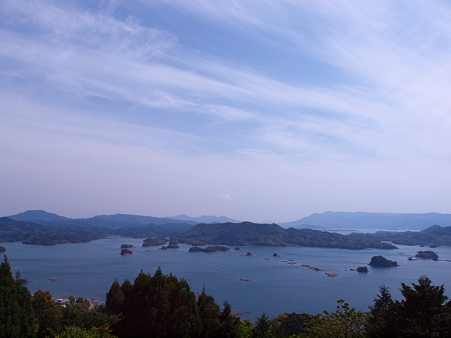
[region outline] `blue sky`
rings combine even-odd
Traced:
[[[260,222],[281,222],[295,220],[315,212],[336,211],[404,212],[450,212],[451,159],[451,5],[445,1],[220,1],[183,0],[51,1],[3,0],[0,4],[0,158],[0,215],[9,215],[29,209],[42,209],[70,217],[90,217],[97,214],[126,213],[168,217],[181,213],[196,216],[207,214]]]

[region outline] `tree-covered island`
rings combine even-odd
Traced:
[[[84,225],[65,227],[55,227],[14,220],[3,216],[0,220],[0,242],[13,242],[20,241],[25,244],[48,245],[88,242],[114,235],[127,236],[133,235],[147,237],[143,242],[143,246],[159,246],[167,243],[165,235],[171,233],[171,242],[166,248],[176,248],[179,242],[194,245],[264,246],[303,246],[329,248],[358,249],[372,248],[385,249],[392,249],[397,248],[390,243],[384,243],[380,240],[307,229],[285,229],[276,224],[261,224],[249,222],[234,223],[198,224],[185,231],[187,224],[153,225],[115,229],[96,225]]]
[[[367,264],[373,267],[394,267],[398,265],[396,261],[393,261],[386,258],[380,255],[376,256],[374,256],[372,257],[370,262],[371,263]]]
[[[260,224],[249,222],[241,223],[198,224],[186,232],[176,237],[179,242],[194,245],[203,245],[207,244],[212,245],[247,246],[302,246],[332,248],[355,249],[375,248],[382,249],[395,249],[396,247],[391,244],[372,239],[361,238],[353,236],[308,229],[295,229],[293,228],[285,229],[276,224]]]

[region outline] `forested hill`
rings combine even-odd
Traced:
[[[113,215],[100,215],[89,218],[69,218],[52,213],[47,212],[43,210],[30,210],[14,215],[8,216],[9,218],[20,221],[32,222],[32,223],[56,227],[60,227],[101,226],[116,229],[127,227],[133,227],[146,226],[150,224],[160,225],[180,223],[181,224],[189,224],[193,225],[197,223],[193,221],[176,219],[164,217],[160,218],[159,217],[135,215],[123,214],[118,213]]]
[[[304,229],[285,229],[276,224],[260,224],[249,222],[243,222],[241,223],[199,224],[196,225],[191,229],[177,237],[178,241],[194,245],[213,244],[217,245],[246,246],[303,246],[354,249],[376,248],[387,249],[394,249],[394,246],[377,240],[314,230]]]
[[[391,241],[396,244],[409,245],[418,245],[441,246],[451,246],[451,226],[446,227],[442,227],[438,225],[434,225],[422,231],[414,232],[410,231],[402,232],[390,232],[382,231],[371,234],[367,234],[355,233],[350,235],[357,237],[376,240]]]
[[[14,220],[6,217],[0,217],[0,242],[22,242],[25,244],[51,245],[69,243],[76,243],[87,242],[105,237],[112,234],[112,229],[96,226],[81,226],[75,227],[59,228],[27,222]]]

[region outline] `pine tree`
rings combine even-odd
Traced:
[[[425,276],[418,278],[418,284],[412,283],[412,286],[401,283],[401,293],[404,299],[400,301],[393,301],[387,289],[382,286],[380,295],[375,299],[375,303],[370,309],[368,321],[366,329],[367,335],[371,337],[385,337],[388,335],[394,337],[451,337],[451,302],[446,303],[447,297],[444,293],[444,286],[431,286],[431,280]]]
[[[39,326],[37,333],[38,337],[42,337],[47,336],[51,333],[57,331],[61,323],[62,316],[61,312],[61,308],[55,304],[49,291],[37,290],[34,294],[32,300],[32,304],[33,310],[37,320]]]
[[[18,273],[15,280],[12,276],[11,269],[5,254],[4,259],[0,266],[0,338],[21,337],[33,337],[36,333],[37,327],[35,323],[35,319],[32,308],[31,295],[28,289],[22,285],[22,281]]]

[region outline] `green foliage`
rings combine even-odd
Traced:
[[[204,288],[202,292],[197,299],[197,304],[199,316],[202,322],[202,328],[201,337],[216,337],[220,332],[220,308],[215,302],[214,297],[206,294]]]
[[[443,286],[433,286],[429,278],[423,276],[418,279],[418,284],[413,284],[409,286],[403,283],[401,285],[401,292],[404,299],[400,301],[393,301],[387,288],[382,286],[373,306],[370,309],[368,321],[366,328],[369,337],[385,337],[389,335],[393,337],[447,337],[451,336],[451,315],[450,302],[445,303],[447,299]]]
[[[143,242],[143,247],[152,246],[157,246],[166,244],[167,240],[165,238],[159,237],[148,237],[150,238],[146,238]]]
[[[397,266],[397,263],[398,262],[389,260],[384,257],[380,255],[376,256],[373,256],[370,261],[369,265],[373,267],[392,267]]]
[[[438,260],[439,257],[435,252],[431,251],[418,251],[415,257],[423,259],[427,259]]]
[[[438,225],[434,225],[426,229],[416,232],[411,231],[399,232],[380,231],[373,234],[352,234],[352,236],[376,240],[391,241],[396,244],[409,245],[420,245],[443,246],[451,246],[451,226],[446,227],[442,227]]]
[[[142,226],[134,226],[122,227],[115,230],[114,234],[118,236],[127,237],[141,238],[152,237],[165,239],[167,237],[171,237],[179,235],[187,231],[193,227],[193,224],[180,222],[175,223],[155,224],[150,224]]]
[[[271,321],[272,332],[274,332],[274,335],[278,337],[290,337],[290,336],[306,334],[308,329],[311,327],[314,318],[311,314],[305,313],[296,314],[296,313],[284,313],[279,315]]]
[[[14,280],[11,273],[11,268],[5,255],[4,260],[0,266],[0,337],[4,338],[15,337],[32,337],[36,334],[37,327],[35,323],[35,317],[33,312],[30,293],[26,287],[22,285],[22,281],[19,273]]]
[[[34,294],[32,300],[32,305],[35,316],[37,320],[38,326],[38,331],[37,333],[38,337],[42,337],[49,336],[52,332],[57,332],[60,326],[62,318],[62,307],[55,305],[55,304],[49,291],[38,290]]]
[[[268,316],[267,316],[265,312],[263,312],[261,316],[257,318],[253,332],[253,337],[258,338],[264,338],[271,337],[270,329],[271,325],[271,323]]]
[[[119,315],[108,313],[106,309],[105,305],[97,305],[93,306],[87,301],[75,300],[62,309],[62,319],[61,326],[66,327],[72,326],[86,329],[90,329],[94,327],[111,326],[119,321]]]
[[[107,295],[107,311],[111,313],[122,313],[122,320],[113,326],[114,332],[123,337],[148,335],[151,333],[156,336],[179,337],[186,335],[198,335],[202,327],[196,303],[196,297],[185,280],[179,280],[171,275],[165,277],[159,268],[153,276],[141,272],[135,280],[134,285],[129,282],[123,284],[119,292],[115,281]],[[122,303],[120,292],[125,296]]]
[[[350,337],[348,338],[357,337],[364,337],[364,326],[366,323],[367,314],[361,311],[357,311],[342,300],[338,300],[337,310],[333,312],[324,311],[323,313],[316,316],[312,322],[312,326],[306,330],[307,332],[307,336],[328,338],[333,337]]]
[[[110,334],[111,331],[108,326],[103,326],[99,328],[94,327],[88,330],[86,329],[74,326],[69,326],[64,329],[61,333],[55,335],[54,338],[115,338],[116,336]]]
[[[0,242],[14,242],[21,241],[25,244],[44,245],[52,245],[70,243],[78,243],[87,242],[102,238],[112,234],[112,230],[106,227],[92,226],[87,226],[87,225],[62,228],[55,227],[14,220],[3,216],[0,220]]]
[[[210,253],[223,251],[227,251],[231,250],[227,247],[223,246],[209,246],[205,248],[201,248],[196,246],[189,248],[189,252],[205,252]]]
[[[178,280],[174,275],[163,275],[160,269],[157,269],[154,275],[147,274],[141,271],[133,284],[127,280],[121,285],[115,280],[107,294],[106,309],[109,314],[121,315],[122,320],[112,326],[114,333],[121,337],[140,337],[144,336],[171,337],[197,336],[206,337],[239,337],[241,327],[239,318],[232,315],[230,305],[225,301],[223,312],[215,302],[213,297],[206,294],[204,289],[197,299],[185,279]]]

